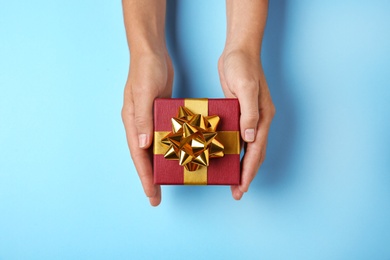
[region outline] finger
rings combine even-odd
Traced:
[[[243,191],[242,193],[237,185],[232,185],[231,188],[232,195],[235,200],[240,200],[242,198],[243,194]]]
[[[248,143],[246,149],[244,157],[242,163],[242,168],[241,183],[238,187],[241,192],[247,192],[250,184],[256,175],[260,167],[263,155],[264,146],[257,143],[261,142],[257,141],[253,143]]]
[[[151,157],[149,152],[140,148],[135,145],[134,146],[136,147],[130,147],[131,156],[135,166],[141,182],[146,196],[150,198],[156,196],[158,187],[154,184],[152,165],[152,162]]]
[[[240,125],[241,135],[244,141],[249,142],[254,142],[256,138],[257,127],[259,119],[259,112],[258,107],[259,109],[258,99],[259,91],[259,87],[257,83],[250,83],[237,87],[236,95],[239,101],[240,105],[241,114],[240,119]]]
[[[122,117],[126,132],[126,136],[131,155],[145,193],[147,197],[153,197],[157,194],[158,190],[158,186],[154,185],[153,175],[152,170],[152,162],[151,157],[148,150],[141,149],[138,145],[137,134],[137,130],[134,124],[134,110],[132,102],[125,101],[122,111]]]
[[[158,93],[153,93],[153,88],[147,85],[132,86],[132,92],[134,104],[134,122],[137,133],[138,142],[138,146],[143,149],[149,148],[153,140],[153,103],[155,98],[157,97]]]
[[[256,175],[259,169],[265,158],[268,135],[271,121],[268,116],[262,116],[262,117],[259,123],[255,142],[247,144],[245,153],[242,164],[242,172],[241,183],[239,186],[240,191],[247,192],[250,184]]]
[[[155,195],[155,196],[149,198],[150,204],[155,207],[159,205],[161,202],[161,187],[159,186],[157,186],[157,191]]]

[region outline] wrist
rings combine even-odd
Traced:
[[[159,58],[164,59],[169,56],[168,51],[165,45],[161,46],[162,45],[156,46],[148,45],[144,45],[142,46],[131,46],[130,49],[130,54],[131,58],[151,57]]]
[[[233,34],[235,33],[228,33],[224,49],[224,52],[233,52],[237,51],[239,52],[243,52],[249,55],[259,57],[259,56],[261,52],[261,44],[262,42],[260,37],[253,36],[249,35],[244,35],[241,33]]]
[[[129,49],[131,54],[138,54],[153,55],[157,54],[157,55],[166,53],[167,51],[165,40],[164,36],[156,35],[145,35],[140,33],[135,37],[129,37],[129,43],[128,41]]]
[[[252,46],[243,44],[229,44],[227,43],[223,51],[222,56],[236,55],[241,55],[246,56],[246,57],[251,59],[258,60],[260,56],[261,50],[261,48],[256,46]]]
[[[139,73],[146,75],[146,72],[152,68],[165,71],[169,74],[173,74],[173,66],[168,52],[166,49],[149,51],[141,50],[136,49],[130,53],[130,68]]]
[[[151,54],[166,52],[165,33],[165,17],[166,1],[149,1],[127,0],[123,2],[124,17],[126,32],[129,47],[131,54],[140,53]]]
[[[258,57],[261,52],[261,47],[267,15],[267,0],[258,0],[254,1],[250,0],[242,0],[238,1],[232,0],[226,0],[227,20],[227,31],[225,49],[228,50],[239,50]]]

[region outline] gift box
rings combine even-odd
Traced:
[[[237,99],[156,99],[154,103],[154,120],[153,167],[155,184],[176,185],[238,185],[240,181],[240,161],[239,104]]]

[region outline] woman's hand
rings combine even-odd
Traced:
[[[124,102],[122,112],[122,117],[124,124],[130,152],[147,197],[149,197],[151,205],[156,206],[161,202],[161,191],[160,186],[154,185],[151,152],[149,148],[153,140],[153,103],[155,98],[160,97],[170,97],[172,92],[173,72],[173,68],[171,60],[166,49],[165,34],[165,24],[166,0],[156,1],[122,0],[126,32],[130,53],[130,68],[124,94]]]
[[[232,194],[235,199],[240,200],[244,192],[248,191],[249,186],[265,158],[268,134],[271,122],[275,113],[275,108],[272,101],[259,56],[254,56],[244,50],[225,50],[219,60],[218,66],[221,83],[225,96],[230,98],[235,96],[239,100],[241,112],[240,121],[240,127],[242,139],[246,142],[245,154],[242,163],[242,171],[241,184],[238,186],[231,186]]]
[[[169,98],[172,92],[173,70],[172,64],[167,52],[159,54],[144,54],[140,55],[132,53],[130,69],[129,74],[124,93],[124,102],[122,112],[122,117],[126,132],[127,140],[131,155],[146,195],[149,199],[152,206],[157,206],[161,201],[161,189],[159,185],[154,185],[153,176],[152,159],[150,149],[147,149],[151,146],[153,139],[153,103],[155,98],[162,97]]]
[[[240,123],[241,136],[246,143],[245,154],[242,163],[241,185],[231,187],[233,197],[238,200],[242,197],[244,192],[247,192],[250,184],[261,165],[265,157],[268,133],[275,110],[261,64],[260,55],[262,42],[267,16],[268,0],[242,0],[238,1],[234,0],[226,0],[227,20],[227,34],[225,47],[218,63],[218,67],[221,84],[226,97],[234,97],[238,98],[241,110]]]

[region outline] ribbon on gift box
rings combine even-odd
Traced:
[[[218,115],[208,116],[208,99],[184,99],[184,107],[179,107],[177,116],[171,118],[172,126],[172,131],[157,131],[154,135],[154,154],[163,154],[166,159],[171,160],[178,160],[179,165],[183,166],[184,184],[192,184],[203,185],[207,184],[207,166],[210,164],[209,159],[214,158],[222,157],[226,154],[240,154],[240,140],[238,131],[217,131],[219,120]]]

